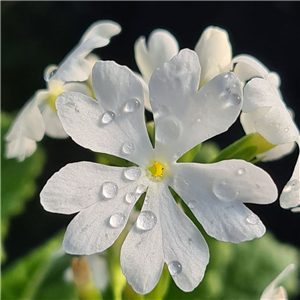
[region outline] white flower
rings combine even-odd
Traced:
[[[88,86],[82,83],[65,83],[53,80],[50,80],[47,84],[47,89],[37,91],[33,98],[29,100],[16,118],[6,136],[5,139],[7,143],[6,148],[6,158],[16,158],[21,161],[33,154],[36,149],[36,142],[41,140],[45,133],[49,136],[55,138],[66,138],[68,136],[63,129],[60,121],[57,115],[55,105],[55,100],[60,93],[71,90],[90,95],[90,92]]]
[[[121,29],[120,25],[112,21],[107,20],[105,21],[99,21],[92,24],[86,31],[82,37],[79,43],[75,48],[52,73],[50,73],[48,77],[45,78],[48,80],[53,79],[53,80],[66,82],[73,81],[83,81],[87,80],[90,74],[90,64],[85,58],[91,51],[97,48],[104,47],[110,42],[110,38],[120,33]]]
[[[245,206],[242,202],[265,204],[275,201],[277,194],[276,188],[269,175],[258,167],[241,160],[229,160],[213,164],[175,163],[179,157],[196,145],[227,130],[239,115],[242,103],[241,86],[233,73],[221,74],[206,84],[199,90],[200,66],[196,53],[186,49],[155,71],[151,78],[149,86],[151,104],[154,112],[155,128],[155,150],[151,144],[146,129],[144,117],[143,90],[141,83],[129,69],[110,61],[96,63],[93,72],[93,85],[98,102],[82,94],[71,92],[61,94],[56,103],[59,116],[66,131],[77,144],[96,152],[106,153],[126,159],[138,165],[133,167],[114,167],[88,162],[68,164],[50,178],[41,193],[41,203],[47,211],[66,214],[79,212],[69,225],[64,238],[63,246],[68,253],[85,255],[103,251],[112,245],[124,228],[132,209],[142,193],[147,192],[141,212],[125,240],[121,250],[121,266],[124,274],[135,291],[142,294],[150,292],[156,286],[166,262],[175,283],[184,291],[192,291],[203,278],[209,255],[207,244],[197,228],[177,205],[172,196],[169,186],[182,198],[194,214],[208,234],[222,241],[237,243],[262,236],[266,230],[259,218]]]
[[[148,99],[148,84],[154,71],[172,58],[178,53],[179,49],[178,43],[173,35],[168,31],[161,29],[156,29],[150,34],[147,46],[144,36],[140,37],[136,42],[134,46],[135,56],[136,62],[142,75],[142,77],[136,74],[143,85],[145,97],[145,108],[151,111],[151,106]],[[219,74],[230,70],[232,54],[231,47],[227,32],[221,28],[210,26],[204,30],[197,43],[195,49],[199,59],[201,68],[200,86],[204,85],[214,77]]]
[[[280,286],[278,288],[278,285],[289,273],[295,269],[295,265],[294,264],[290,264],[270,283],[264,291],[260,299],[261,300],[288,300],[287,293],[284,287]]]
[[[241,117],[241,122],[244,129],[247,134],[257,132],[263,136],[268,142],[277,146],[270,150],[258,156],[264,161],[269,161],[281,158],[294,150],[295,142],[300,146],[299,131],[293,120],[290,112],[283,100],[279,89],[280,79],[276,73],[270,73],[268,69],[257,60],[250,56],[242,55],[233,59],[233,62],[237,64],[235,71],[238,77],[248,81],[253,76],[263,78],[253,78],[245,85],[244,92],[244,102]],[[298,211],[300,210],[296,207],[300,205],[300,184],[299,180],[300,168],[299,157],[298,157],[293,174],[289,181],[286,185],[280,197],[280,205],[284,208],[294,208],[293,211]]]

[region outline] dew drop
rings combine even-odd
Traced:
[[[228,78],[229,76],[227,72],[224,76],[224,78]]]
[[[179,159],[182,155],[181,152],[176,152],[175,157],[174,155],[175,159]]]
[[[237,172],[238,175],[242,175],[246,173],[246,169],[244,168],[240,168]]]
[[[249,215],[246,219],[246,220],[249,224],[253,225],[257,224],[259,220],[258,216],[254,215]]]
[[[177,261],[173,261],[168,264],[168,268],[171,275],[174,276],[179,275],[182,271],[182,266],[180,262]]]
[[[239,95],[235,94],[231,94],[228,99],[227,102],[227,103],[229,106],[233,106],[235,107],[240,105],[241,103],[241,97]]]
[[[175,118],[171,117],[166,117],[168,118],[162,118],[157,122],[156,131],[156,136],[157,140],[163,143],[169,143],[174,141],[178,139],[180,135],[180,128],[179,124]]]
[[[191,209],[194,209],[196,206],[196,202],[197,201],[193,200],[188,203],[188,207]]]
[[[105,198],[110,199],[115,198],[117,196],[118,192],[118,187],[115,183],[111,182],[107,182],[103,184],[102,189],[102,193]]]
[[[123,144],[122,147],[122,151],[123,153],[129,155],[127,154],[131,154],[134,150],[134,146],[131,142],[127,142]]]
[[[127,193],[125,196],[125,198],[126,202],[130,204],[134,202],[136,199],[136,195],[133,193]]]
[[[146,186],[142,184],[141,184],[137,186],[136,191],[137,194],[141,194],[146,190]]]
[[[285,128],[284,131],[284,132],[288,132],[289,130],[289,128]]]
[[[114,112],[110,111],[108,111],[104,113],[101,118],[101,122],[104,124],[108,124],[114,120],[115,116]]]
[[[255,184],[255,187],[256,189],[260,189],[261,187],[259,184]]]
[[[288,193],[299,190],[300,188],[300,182],[296,179],[293,180],[288,182],[284,188],[283,191],[284,193]]]
[[[139,109],[141,104],[139,100],[135,98],[130,99],[125,105],[124,110],[126,112],[133,112]]]
[[[110,225],[114,228],[118,228],[123,226],[125,223],[126,219],[124,214],[120,213],[115,213],[117,214],[113,214],[110,218],[109,221]]]
[[[266,80],[271,83],[274,87],[278,88],[280,85],[280,78],[276,73],[272,72],[268,73],[268,74],[264,76],[265,80]]]
[[[133,181],[138,179],[141,175],[141,169],[138,167],[129,167],[124,170],[124,176],[129,180]]]
[[[228,185],[226,181],[215,180],[213,184],[213,191],[216,196],[222,201],[231,201],[236,197],[237,193],[233,186],[229,185]]]
[[[199,124],[201,122],[201,118],[198,118],[197,121]]]
[[[137,220],[137,227],[142,230],[147,231],[151,230],[156,224],[157,222],[157,218],[155,214],[153,212],[149,211],[142,211],[139,215],[138,219]]]

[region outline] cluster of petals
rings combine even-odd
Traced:
[[[68,164],[50,178],[41,193],[41,203],[47,211],[66,214],[78,213],[68,226],[63,243],[64,250],[72,254],[87,255],[104,251],[113,244],[125,227],[133,208],[141,195],[146,193],[141,211],[124,242],[121,251],[121,269],[136,292],[143,294],[150,292],[158,282],[165,262],[175,283],[184,291],[191,291],[201,282],[209,259],[209,251],[206,242],[198,229],[177,204],[172,195],[170,188],[180,196],[208,234],[221,241],[237,243],[262,236],[266,230],[261,221],[244,203],[269,204],[277,199],[276,187],[269,175],[260,168],[241,160],[228,160],[212,164],[178,163],[178,158],[196,145],[226,131],[238,118],[243,102],[241,84],[232,71],[218,75],[199,88],[201,70],[197,54],[193,51],[185,49],[154,72],[149,83],[149,97],[155,124],[155,148],[151,143],[146,129],[144,115],[144,91],[141,83],[132,71],[111,61],[102,61],[95,64],[92,76],[94,92],[98,101],[80,93],[72,92],[61,93],[56,102],[57,111],[64,129],[76,143],[93,151],[113,155],[132,162],[137,166],[127,167],[115,167],[89,162],[81,162]],[[165,167],[158,177],[149,170],[156,163]]]
[[[235,65],[234,70],[235,74],[241,81],[244,87],[244,102],[240,119],[241,123],[246,134],[257,132],[263,136],[270,143],[277,146],[272,149],[257,156],[264,161],[269,161],[281,158],[294,150],[295,146],[295,142],[299,144],[299,131],[292,118],[291,111],[286,107],[279,89],[280,81],[278,74],[269,71],[263,64],[253,57],[246,55],[239,55],[233,58],[232,55],[231,45],[226,31],[220,28],[211,26],[205,29],[196,45],[195,50],[199,59],[202,71],[199,86],[201,86],[217,75],[223,72],[228,71]],[[176,39],[168,31],[157,29],[150,34],[147,46],[144,37],[140,37],[135,44],[135,55],[136,61],[142,75],[141,80],[143,84],[145,92],[145,106],[149,111],[151,108],[148,98],[147,84],[154,70],[170,59],[177,53],[179,48]],[[280,197],[280,203],[283,208],[292,208],[292,211],[299,211],[300,199],[300,184],[299,180],[300,168],[299,157],[290,180],[286,185]]]
[[[77,91],[90,96],[91,92],[87,84],[79,82],[88,80],[91,72],[91,64],[86,57],[93,49],[105,46],[109,43],[111,37],[119,33],[121,29],[117,23],[110,21],[100,21],[91,25],[86,31],[78,44],[59,66],[50,66],[45,69],[44,76],[47,87],[43,90],[38,90],[30,100],[25,105],[17,116],[5,138],[7,143],[6,148],[6,158],[16,158],[21,161],[30,156],[36,149],[36,142],[41,140],[45,134],[54,138],[66,138],[67,136],[56,114],[55,101],[58,95],[64,91]]]

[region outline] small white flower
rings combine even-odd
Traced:
[[[120,33],[121,29],[120,25],[118,23],[111,21],[108,20],[104,21],[99,21],[92,24],[86,31],[82,37],[79,43],[75,48],[63,61],[63,62],[46,77],[47,80],[53,79],[53,80],[65,82],[76,81],[83,81],[87,80],[90,74],[90,64],[85,58],[91,51],[97,48],[104,47],[110,42],[110,38]]]
[[[141,212],[125,240],[121,250],[121,266],[124,274],[135,291],[142,294],[150,292],[156,286],[165,262],[175,283],[184,291],[192,291],[203,278],[209,255],[207,244],[197,228],[177,205],[172,196],[169,186],[181,197],[194,214],[208,234],[222,241],[237,243],[263,236],[265,228],[260,219],[242,203],[266,204],[275,201],[277,194],[276,187],[268,174],[256,166],[241,160],[229,160],[213,164],[177,163],[179,157],[196,145],[227,130],[238,117],[242,104],[242,99],[240,83],[233,73],[220,74],[198,90],[201,70],[196,52],[186,49],[154,72],[149,83],[150,99],[154,114],[155,128],[155,150],[151,145],[145,125],[144,114],[143,89],[141,83],[129,69],[110,61],[96,63],[93,72],[93,85],[98,102],[79,93],[69,92],[60,95],[56,103],[59,116],[66,131],[77,144],[97,152],[106,153],[126,159],[138,165],[134,167],[114,167],[88,162],[70,163],[50,178],[41,193],[41,202],[44,208],[51,212],[70,214],[79,212],[69,225],[64,238],[63,246],[68,253],[85,255],[103,251],[112,245],[125,227],[131,211],[142,193],[147,191]]]
[[[295,142],[300,146],[299,131],[293,120],[290,110],[286,106],[283,100],[279,89],[280,83],[280,77],[275,73],[271,73],[263,64],[250,56],[242,55],[233,59],[233,62],[237,64],[235,71],[238,77],[248,81],[253,76],[263,78],[253,78],[245,85],[244,92],[244,102],[241,117],[241,122],[244,129],[247,134],[254,132],[258,132],[269,142],[277,146],[270,150],[258,156],[264,161],[269,161],[281,158],[294,150]],[[293,174],[289,181],[286,185],[280,197],[280,205],[284,208],[294,208],[293,211],[297,211],[300,204],[300,184],[299,180],[300,168],[299,157],[298,157]]]
[[[264,291],[260,299],[261,300],[288,300],[287,293],[284,287],[280,286],[278,288],[279,283],[292,271],[296,268],[294,264],[290,264],[270,283]]]
[[[136,41],[134,48],[136,62],[142,75],[142,77],[136,74],[143,85],[145,98],[145,108],[151,111],[151,106],[148,97],[148,85],[151,77],[154,71],[175,56],[179,50],[178,44],[174,36],[168,31],[161,29],[156,29],[150,34],[147,45],[144,35]],[[199,59],[201,68],[200,86],[204,85],[214,77],[220,73],[229,71],[231,66],[232,51],[227,32],[221,28],[210,26],[204,30],[197,43],[195,49]]]

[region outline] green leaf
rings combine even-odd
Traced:
[[[243,137],[226,148],[221,151],[218,156],[213,159],[212,162],[216,162],[224,160],[233,159],[243,159],[247,161],[251,161],[259,154],[261,154],[275,147],[275,145],[271,144],[267,141],[258,133],[253,133]]]
[[[2,281],[1,298],[7,300],[21,300],[25,299],[36,300],[70,299],[75,300],[79,298],[76,295],[76,289],[74,283],[68,283],[64,278],[64,273],[69,265],[72,258],[72,256],[57,252],[57,250],[61,248],[62,235],[60,234],[32,252],[14,263],[4,270],[2,272]]]
[[[2,243],[8,231],[9,223],[10,218],[19,214],[24,210],[25,204],[34,194],[36,189],[35,179],[39,176],[43,168],[45,159],[43,149],[38,148],[36,152],[30,157],[19,163],[16,159],[7,159],[4,157],[5,149],[5,142],[4,137],[10,126],[13,120],[12,116],[6,113],[1,112],[1,170],[2,174],[1,181],[1,240]]]

